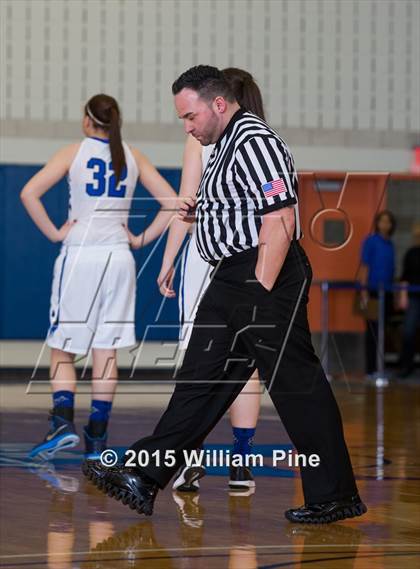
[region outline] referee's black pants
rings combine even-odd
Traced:
[[[225,259],[213,273],[213,278],[199,306],[191,337],[182,367],[178,373],[175,391],[152,436],[141,439],[131,447],[136,453],[144,448],[150,455],[159,449],[161,465],[167,449],[175,451],[178,463],[175,467],[157,466],[153,460],[139,470],[156,481],[161,488],[167,485],[179,465],[184,462],[183,451],[198,448],[238,395],[254,370],[258,369],[272,400],[297,451],[306,455],[317,454],[320,458],[319,466],[300,467],[306,504],[350,497],[357,492],[349,456],[344,438],[341,417],[332,391],[313,348],[307,318],[307,302],[312,273],[309,262],[303,250],[297,242],[293,241],[273,290],[269,292],[254,278],[258,251],[253,249]]]

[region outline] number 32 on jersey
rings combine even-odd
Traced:
[[[86,167],[93,170],[93,178],[95,182],[86,184],[86,191],[88,195],[95,197],[101,196],[105,194],[109,197],[119,197],[124,198],[126,191],[126,185],[120,183],[116,186],[116,179],[113,170],[112,161],[107,165],[105,161],[99,158],[91,158],[87,163]],[[127,167],[125,166],[121,174],[120,181],[121,182],[127,178]]]

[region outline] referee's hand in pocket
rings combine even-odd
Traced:
[[[172,298],[176,297],[176,293],[173,287],[173,283],[175,274],[174,267],[170,266],[169,268],[162,265],[162,267],[159,275],[157,281],[159,287],[160,293],[164,296],[168,298]]]
[[[177,218],[185,222],[191,223],[195,222],[196,199],[189,196],[185,196],[180,199],[180,204]]]

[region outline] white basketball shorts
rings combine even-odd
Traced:
[[[134,318],[135,314],[136,278],[135,261],[127,244],[118,244],[110,246],[64,246],[55,262],[52,288],[50,312],[50,327],[46,343],[51,347],[75,354],[86,354],[91,348],[106,349],[117,349],[135,344]]]
[[[214,267],[203,260],[198,251],[195,234],[195,230],[192,234],[188,244],[184,249],[181,261],[181,278],[179,300],[180,326],[180,334],[179,349],[186,350],[191,336],[194,321],[200,301],[210,282],[210,274]]]

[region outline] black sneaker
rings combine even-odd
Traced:
[[[156,483],[144,475],[140,474],[138,470],[133,468],[128,468],[123,466],[105,467],[98,461],[87,460],[83,463],[82,468],[84,474],[101,490],[109,496],[122,501],[123,504],[140,513],[148,516],[152,515],[154,502],[158,491],[158,487]]]
[[[98,460],[85,460],[82,464],[82,471],[86,478],[94,483],[98,488],[102,490],[101,485],[101,481],[105,476],[105,475],[110,468],[105,466]]]
[[[197,492],[199,489],[199,479],[205,476],[206,472],[205,468],[202,466],[187,466],[183,465],[178,471],[174,482],[172,488],[174,491],[183,492]]]
[[[295,509],[290,509],[285,512],[285,516],[290,522],[297,523],[319,524],[330,523],[349,518],[360,516],[367,512],[367,507],[361,500],[358,494],[348,499],[333,501],[322,503],[305,505]]]
[[[89,432],[87,427],[84,427],[85,456],[85,460],[99,460],[103,451],[107,449],[107,434],[106,431],[102,437],[92,437]]]
[[[231,466],[230,471],[229,488],[232,490],[246,490],[250,488],[255,488],[255,482],[253,478],[251,469],[249,467],[241,466]]]

